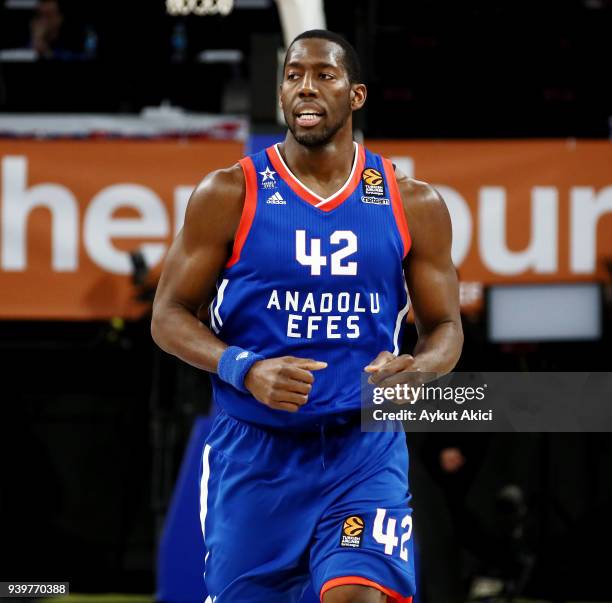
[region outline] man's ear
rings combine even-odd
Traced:
[[[361,108],[364,104],[367,96],[367,89],[365,84],[356,84],[351,87],[351,106],[353,110],[357,110]]]

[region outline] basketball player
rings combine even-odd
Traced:
[[[152,335],[160,347],[198,368],[211,372],[218,413],[204,449],[201,489],[201,517],[206,547],[205,581],[212,603],[286,603],[298,601],[310,581],[324,603],[410,602],[414,591],[411,511],[409,505],[406,444],[403,433],[361,433],[359,419],[361,379],[365,371],[377,385],[386,385],[405,371],[450,372],[458,359],[462,344],[456,274],[450,258],[451,228],[445,204],[431,187],[395,172],[392,163],[353,142],[352,114],[367,100],[355,51],[341,36],[317,29],[299,35],[288,49],[279,99],[289,129],[284,142],[207,176],[191,196],[183,229],[169,252],[154,304]],[[398,355],[408,305],[407,282],[420,336],[414,355]]]

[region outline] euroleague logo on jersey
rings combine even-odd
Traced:
[[[377,186],[381,185],[383,181],[382,174],[378,170],[371,168],[365,168],[362,174],[362,179],[366,184],[370,185]]]
[[[340,545],[341,547],[350,548],[358,548],[361,546],[362,538],[365,527],[365,523],[362,517],[354,515],[345,519],[343,523]]]
[[[373,168],[367,168],[363,170],[361,178],[362,182],[362,193],[361,201],[364,203],[378,205],[389,205],[389,200],[385,198],[385,191],[384,180],[381,172]]]

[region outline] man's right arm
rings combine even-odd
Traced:
[[[229,169],[214,172],[205,178],[192,195],[188,205],[183,228],[168,252],[154,301],[151,332],[154,340],[163,350],[202,370],[217,372],[220,358],[228,346],[214,335],[211,330],[198,319],[205,311],[213,296],[216,281],[230,255],[235,234],[241,217],[245,195],[245,184],[242,169],[237,165]],[[312,372],[327,367],[326,363],[304,358],[285,356],[255,362],[245,377],[244,385],[258,401],[274,409],[296,412],[307,402],[314,378]]]
[[[201,306],[207,307],[213,296],[216,281],[231,252],[231,247],[241,214],[245,195],[245,183],[241,168],[237,164],[231,168],[214,172],[207,176],[193,192],[187,208],[184,225],[168,252],[154,301],[151,332],[155,342],[165,351],[200,369],[215,372],[220,358],[227,345],[218,339],[197,317]]]

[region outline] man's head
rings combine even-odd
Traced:
[[[322,146],[329,142],[340,129],[351,123],[352,112],[362,107],[366,97],[366,87],[360,80],[360,69],[358,57],[353,47],[343,38],[337,34],[326,30],[312,30],[303,33],[296,37],[289,47],[285,59],[283,78],[280,90],[280,101],[287,124],[295,139],[301,144],[311,147]]]

